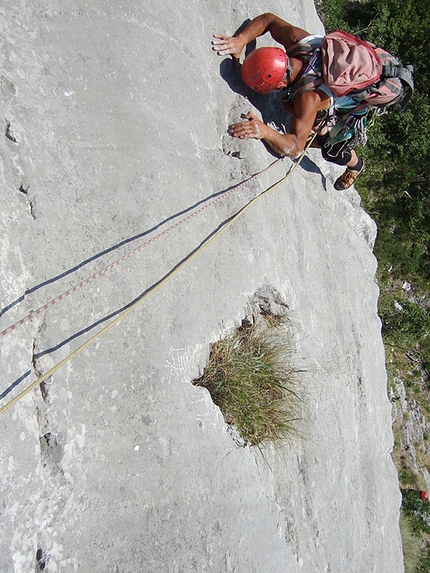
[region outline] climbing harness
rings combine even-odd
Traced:
[[[347,109],[344,110],[340,109],[334,111],[330,110],[323,124],[328,130],[329,137],[325,147],[329,149],[336,146],[337,153],[344,147],[354,148],[358,146],[366,146],[368,137],[368,130],[373,124],[376,118],[386,112],[375,108],[369,107],[357,112],[353,112]]]
[[[185,259],[179,264],[152,288],[139,298],[128,308],[116,317],[112,322],[108,324],[84,343],[49,370],[21,392],[15,397],[0,408],[0,415],[4,413],[33,390],[44,382],[63,366],[77,356],[84,350],[101,337],[133,311],[155,292],[171,279],[181,270],[219,237],[223,233],[257,201],[286,181],[300,164],[316,135],[315,133],[307,144],[301,155],[291,167],[284,177],[283,177],[252,199],[225,222],[223,226],[207,240],[200,244],[189,257]],[[258,173],[253,177],[257,177],[280,160],[279,158],[267,168]]]

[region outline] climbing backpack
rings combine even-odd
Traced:
[[[322,38],[320,48],[310,43],[298,43],[290,47],[287,51],[288,56],[308,60],[308,66],[291,88],[291,99],[295,99],[299,95],[307,91],[313,90],[324,84],[328,87],[335,97],[349,96],[356,104],[357,109],[371,105],[380,108],[390,107],[398,111],[403,110],[409,102],[412,96],[414,87],[412,75],[413,71],[413,66],[405,66],[395,57],[383,49],[346,32],[338,30],[327,35]]]

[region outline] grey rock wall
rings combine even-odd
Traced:
[[[269,573],[273,572],[396,573],[403,570],[398,518],[400,499],[396,473],[390,455],[393,441],[374,277],[376,265],[371,249],[377,229],[360,207],[356,191],[336,193],[332,185],[334,175],[313,151],[285,183],[259,201],[212,244],[115,326],[56,371],[49,379],[0,416],[1,509],[0,570],[5,573],[49,572],[122,573]],[[129,304],[165,276],[238,208],[283,176],[291,164],[287,159],[247,184],[218,197],[274,160],[260,142],[235,142],[225,134],[228,124],[250,108],[228,60],[222,61],[209,48],[212,33],[233,32],[246,19],[268,9],[314,33],[323,31],[311,1],[209,2],[63,1],[24,0],[1,7],[1,113],[5,134],[1,141],[1,329],[18,326],[1,338],[2,383],[0,407],[81,346]],[[206,391],[191,385],[206,364],[211,344],[246,317],[253,294],[262,288],[275,289],[288,306],[297,346],[296,364],[307,371],[303,384],[308,406],[306,440],[263,454],[238,446]],[[276,121],[277,101],[255,101],[267,118]],[[40,308],[31,321],[20,320]]]

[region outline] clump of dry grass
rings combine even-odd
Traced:
[[[241,437],[246,444],[256,445],[285,441],[298,434],[302,413],[303,403],[297,392],[298,375],[299,371],[291,365],[292,343],[279,321],[263,321],[259,325],[243,326],[222,340],[214,344],[208,364],[202,377],[193,383],[208,389],[214,402],[219,406],[227,423],[235,425]]]

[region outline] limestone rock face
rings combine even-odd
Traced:
[[[393,440],[374,276],[377,265],[371,250],[377,228],[361,208],[355,190],[339,193],[332,188],[335,175],[313,150],[286,182],[258,201],[213,242],[164,283],[159,283],[239,208],[285,175],[292,163],[286,159],[240,187],[235,186],[275,160],[260,141],[239,142],[227,136],[227,126],[250,109],[261,109],[266,121],[280,121],[277,97],[248,100],[230,60],[220,58],[209,48],[213,33],[233,33],[246,19],[268,10],[314,33],[324,32],[311,1],[230,2],[152,1],[24,1],[1,9],[1,101],[4,135],[0,145],[1,297],[1,406],[80,347],[81,351],[0,416],[1,511],[0,568],[1,573],[56,572],[115,573],[316,573],[400,573],[403,569],[398,517],[400,494],[391,455]],[[297,366],[306,370],[303,383],[307,404],[306,439],[262,454],[237,444],[206,391],[190,383],[202,373],[212,344],[250,313],[249,304],[258,289],[280,294],[295,334]],[[140,305],[87,347],[82,346],[144,293],[151,293]]]

